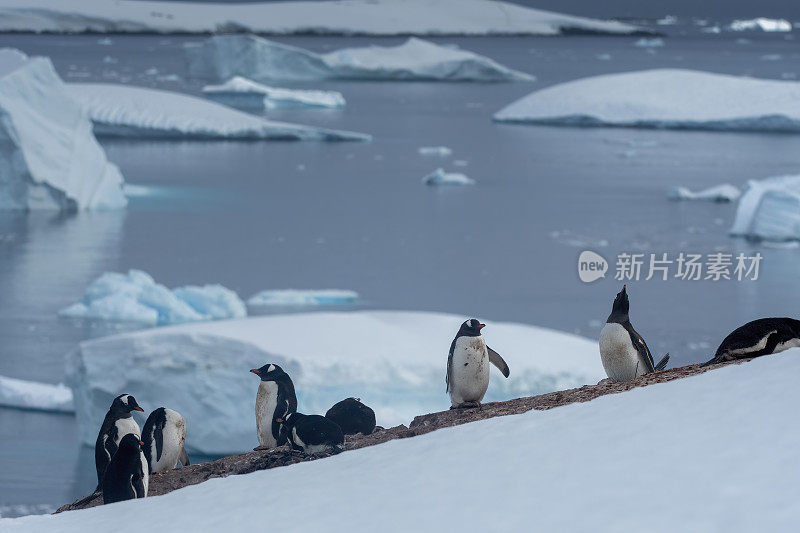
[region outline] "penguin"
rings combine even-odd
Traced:
[[[260,368],[249,370],[261,378],[256,398],[255,408],[257,435],[259,445],[256,450],[271,449],[286,443],[286,436],[280,433],[281,424],[277,422],[277,418],[283,418],[297,410],[297,401],[294,386],[290,377],[279,365],[267,364]]]
[[[639,376],[664,369],[669,360],[668,353],[656,364],[643,338],[636,331],[631,324],[629,318],[629,301],[625,284],[622,289],[616,296],[612,307],[612,311],[600,333],[599,347],[602,363],[609,379],[614,382],[621,382],[630,381]]]
[[[129,433],[141,437],[141,430],[131,415],[132,411],[144,412],[133,396],[128,394],[121,394],[113,400],[101,426],[95,445],[95,459],[98,482],[98,490],[100,489],[105,471],[116,452],[122,438]]]
[[[469,319],[463,323],[451,344],[447,363],[446,388],[451,400],[451,409],[467,407],[479,407],[488,387],[489,379],[489,362],[496,366],[507,379],[510,373],[508,365],[499,354],[487,346],[481,334],[481,329],[486,326],[475,319]]]
[[[281,433],[285,435],[291,445],[292,450],[301,450],[307,454],[315,454],[325,452],[333,452],[337,453],[342,451],[341,447],[344,443],[344,435],[340,427],[334,422],[324,416],[316,415],[307,415],[296,412],[291,412],[283,418],[277,419],[281,427]]]
[[[783,317],[781,318],[763,318],[752,321],[738,328],[725,337],[712,359],[703,364],[702,366],[744,358],[749,358],[778,353],[793,347],[800,347],[800,321],[792,318]]]
[[[175,468],[179,461],[182,466],[190,465],[185,448],[185,441],[187,433],[187,424],[182,415],[171,409],[160,407],[148,415],[143,429],[142,436],[144,454],[148,464],[149,474],[161,472]]]
[[[334,422],[340,427],[344,435],[354,435],[360,433],[367,435],[371,434],[376,429],[376,419],[374,410],[362,403],[360,399],[351,397],[341,401],[332,406],[326,413],[325,417]]]
[[[149,477],[147,463],[142,450],[144,443],[140,440],[139,436],[129,432],[121,439],[117,450],[107,468],[102,481],[103,502],[105,504],[139,498],[146,498],[149,486]]]

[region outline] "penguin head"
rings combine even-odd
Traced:
[[[464,322],[461,326],[457,336],[481,336],[481,329],[486,326],[477,319],[469,319]]]
[[[145,445],[136,434],[131,433],[127,433],[121,440],[119,446],[119,450],[122,451],[124,450],[129,452],[138,453],[140,449]]]
[[[626,291],[626,285],[623,285],[622,289],[616,296],[612,308],[612,312],[609,318],[609,323],[613,317],[627,317],[629,313],[629,302],[628,295]]]
[[[279,366],[274,364],[267,364],[257,369],[251,369],[250,372],[259,376],[262,381],[280,381],[289,377],[287,373]]]
[[[128,414],[133,411],[143,412],[144,411],[138,404],[133,396],[129,394],[121,394],[113,400],[110,409],[112,411],[121,414]]]

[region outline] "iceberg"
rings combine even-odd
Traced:
[[[241,318],[247,315],[246,306],[234,292],[220,285],[192,286],[181,287],[172,291],[160,284],[156,283],[152,277],[143,271],[131,270],[126,274],[109,272],[102,275],[87,288],[81,301],[61,310],[58,315],[66,318],[87,319],[122,322],[135,322],[150,326],[231,318]]]
[[[301,1],[226,3],[162,1],[90,0],[67,2],[60,0],[4,0],[0,10],[0,32],[69,33],[193,33],[197,34],[243,32],[271,34],[406,35],[553,35],[574,33],[619,34],[647,33],[642,28],[621,22],[600,20],[529,8],[506,2],[487,0],[375,0]]]
[[[447,350],[464,316],[428,312],[352,311],[268,315],[244,319],[158,328],[86,341],[68,356],[68,383],[73,390],[81,438],[87,445],[95,441],[97,429],[112,398],[122,390],[132,393],[146,410],[163,405],[182,412],[192,430],[187,445],[191,451],[212,455],[241,452],[257,445],[253,412],[258,382],[247,370],[270,362],[279,364],[291,375],[297,390],[300,411],[321,414],[342,398],[357,396],[376,411],[379,425],[387,426],[409,422],[415,415],[449,407],[444,380]],[[485,332],[488,343],[504,357],[511,369],[510,380],[493,371],[486,402],[594,383],[605,376],[598,356],[596,341],[529,325],[489,322]]]
[[[507,106],[494,115],[494,120],[501,122],[590,127],[595,126],[741,131],[800,132],[800,82],[757,79],[681,69],[656,69],[651,70],[596,76],[560,84],[534,92]]]
[[[664,40],[660,38],[644,38],[637,40],[634,44],[634,46],[646,48],[662,47],[666,46]]]
[[[358,301],[359,295],[356,291],[335,289],[315,290],[304,290],[287,289],[283,290],[266,290],[258,293],[248,299],[247,304],[254,307],[277,306],[313,306],[346,305],[352,304]]]
[[[84,109],[93,121],[95,134],[99,136],[135,138],[151,138],[257,140],[367,141],[372,137],[364,134],[306,126],[268,120],[199,98],[174,92],[116,84],[73,83],[67,85],[68,92]]]
[[[752,180],[748,182],[739,201],[733,225],[730,231],[731,235],[773,241],[785,241],[800,240],[800,175],[792,175],[769,178],[762,180]]]
[[[489,82],[512,81],[533,81],[535,77],[508,68],[487,57],[453,47],[439,45],[419,38],[411,38],[397,46],[375,46],[341,49],[322,55],[300,48],[275,42],[253,35],[218,35],[199,43],[188,43],[185,48],[190,76],[220,81],[239,75],[260,82],[271,80],[304,81],[326,79],[453,81],[474,81]]]
[[[62,413],[74,413],[72,391],[66,386],[62,384],[55,385],[0,376],[0,407],[4,407]]]
[[[443,185],[472,185],[476,183],[474,180],[461,173],[446,173],[441,167],[423,178],[422,182],[428,185],[436,186]]]
[[[345,100],[342,94],[336,91],[301,90],[272,87],[258,83],[240,76],[235,76],[225,83],[218,85],[207,85],[201,90],[205,96],[219,103],[233,107],[249,109],[309,108],[340,108],[345,106]]]
[[[15,49],[0,49],[0,210],[63,209],[70,210],[123,208],[127,203],[122,191],[123,178],[116,166],[108,162],[105,153],[94,137],[91,123],[82,110],[71,98],[49,59],[42,57],[29,57]]]
[[[708,200],[718,202],[732,202],[738,199],[741,193],[737,187],[729,184],[724,184],[715,186],[699,191],[692,191],[685,187],[675,187],[668,192],[668,197],[673,200]]]
[[[423,156],[428,156],[449,157],[452,153],[452,149],[444,146],[432,146],[428,147],[421,147],[418,149],[418,153]]]
[[[758,18],[742,20],[734,20],[727,28],[732,31],[748,31],[759,30],[765,32],[792,32],[792,25],[790,21],[783,19],[774,19],[759,17]]]

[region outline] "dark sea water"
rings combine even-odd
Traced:
[[[800,172],[800,135],[511,126],[491,122],[492,112],[536,89],[590,75],[660,67],[690,68],[776,79],[800,78],[800,47],[783,34],[703,34],[691,25],[670,28],[665,47],[650,50],[632,45],[637,38],[614,37],[434,39],[485,54],[506,65],[538,76],[535,83],[494,84],[385,82],[321,82],[312,87],[342,91],[348,103],[344,110],[294,110],[269,113],[269,118],[371,133],[375,139],[368,143],[206,142],[103,140],[105,151],[130,183],[146,187],[150,194],[133,197],[126,211],[67,215],[0,213],[0,375],[50,382],[64,379],[63,357],[82,340],[121,331],[127,327],[60,320],[57,311],[79,299],[88,284],[105,271],[145,270],[166,285],[221,283],[245,297],[265,288],[341,288],[359,291],[368,309],[432,310],[535,324],[596,338],[621,284],[610,275],[592,284],[580,283],[575,267],[579,252],[590,248],[613,262],[619,252],[658,253],[760,252],[764,256],[759,281],[630,281],[632,321],[655,353],[671,352],[675,366],[707,359],[727,332],[749,319],[767,315],[796,315],[800,284],[800,249],[768,247],[727,236],[736,205],[668,202],[667,191],[677,184],[694,189]],[[73,417],[0,409],[0,513],[41,512],[86,493],[94,486],[91,450],[80,448]],[[111,36],[112,45],[100,45],[98,36],[4,35],[0,44],[51,58],[64,80],[121,82],[199,94],[203,81],[187,79],[181,44],[199,38],[160,36]],[[401,39],[379,38],[292,37],[276,40],[319,51],[371,43],[395,44]],[[421,178],[440,166],[475,178],[476,186],[435,189],[421,185]],[[418,156],[418,146],[448,145],[454,156],[442,159]]]

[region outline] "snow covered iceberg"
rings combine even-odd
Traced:
[[[71,98],[49,59],[42,57],[29,57],[14,49],[0,49],[0,209],[109,209],[125,207],[126,200],[122,192],[123,179],[117,167],[107,161],[105,154],[92,133],[92,125],[80,107]]]
[[[261,82],[272,80],[294,80],[298,81],[327,79],[393,80],[451,81],[479,81],[488,82],[511,81],[531,81],[535,77],[508,68],[487,57],[454,47],[444,46],[413,37],[398,46],[375,46],[341,49],[322,55],[300,48],[272,41],[253,35],[221,35],[211,37],[201,43],[190,43],[185,46],[190,75],[197,78],[221,81],[238,75]]]
[[[448,346],[464,317],[439,313],[370,311],[290,314],[160,328],[83,342],[68,358],[68,380],[74,394],[81,437],[88,445],[95,441],[97,428],[114,396],[123,391],[134,394],[145,410],[164,405],[182,412],[192,429],[187,444],[195,452],[218,454],[246,451],[257,444],[253,410],[258,381],[248,370],[268,362],[280,364],[292,377],[297,390],[300,411],[323,414],[333,403],[354,395],[375,409],[379,425],[407,424],[415,415],[449,408],[444,379]],[[604,376],[595,341],[529,325],[489,322],[484,334],[488,343],[504,357],[512,371],[508,380],[493,370],[486,401],[490,401],[595,383]]]
[[[776,241],[800,240],[800,176],[796,175],[749,181],[739,201],[734,222],[730,231],[731,235]]]
[[[171,290],[164,286],[155,282],[153,278],[146,273],[138,270],[132,270],[125,274],[110,272],[103,274],[88,287],[82,300],[60,311],[60,317],[126,322],[136,322],[152,326],[159,325],[243,317],[247,315],[245,304],[234,292],[220,285],[188,286]]]
[[[699,191],[692,191],[688,188],[679,186],[672,189],[668,192],[668,197],[672,200],[703,200],[719,202],[731,202],[737,200],[741,194],[738,188],[729,184],[724,184],[715,186]]]
[[[772,19],[763,17],[759,17],[754,19],[735,20],[727,27],[732,31],[750,31],[759,30],[765,32],[792,32],[792,26],[791,22],[785,19]]]
[[[436,170],[422,179],[423,184],[434,186],[451,185],[474,185],[476,181],[461,173],[447,173],[441,167]]]
[[[4,0],[0,9],[0,31],[23,31],[61,33],[99,32],[120,33],[204,33],[246,31],[269,34],[292,34],[301,33],[354,35],[555,35],[565,33],[629,34],[642,32],[642,28],[615,21],[605,21],[529,8],[510,3],[488,0],[374,0],[300,1],[228,3],[160,1],[92,0],[69,2],[62,0]]]
[[[71,389],[62,384],[55,385],[0,376],[0,407],[7,407],[28,410],[35,410],[66,413],[74,413],[74,407]]]
[[[283,306],[314,306],[347,305],[352,304],[358,301],[359,295],[356,291],[335,289],[310,290],[284,289],[282,290],[266,290],[258,293],[248,299],[247,304],[254,307]]]
[[[336,91],[324,91],[277,88],[261,84],[240,76],[235,76],[225,83],[218,85],[206,85],[202,90],[205,96],[219,103],[234,107],[249,109],[305,108],[337,108],[344,107],[345,100],[342,94]]]
[[[370,135],[287,123],[268,120],[199,98],[174,92],[115,84],[76,83],[67,85],[68,93],[82,105],[94,123],[94,131],[99,136],[150,138],[207,139],[252,140],[257,139],[274,140],[360,141],[371,139]]]
[[[800,132],[800,82],[757,79],[681,69],[656,69],[651,70],[596,76],[560,84],[534,92],[509,105],[494,115],[494,120],[502,122],[573,126],[603,126],[713,130]]]

